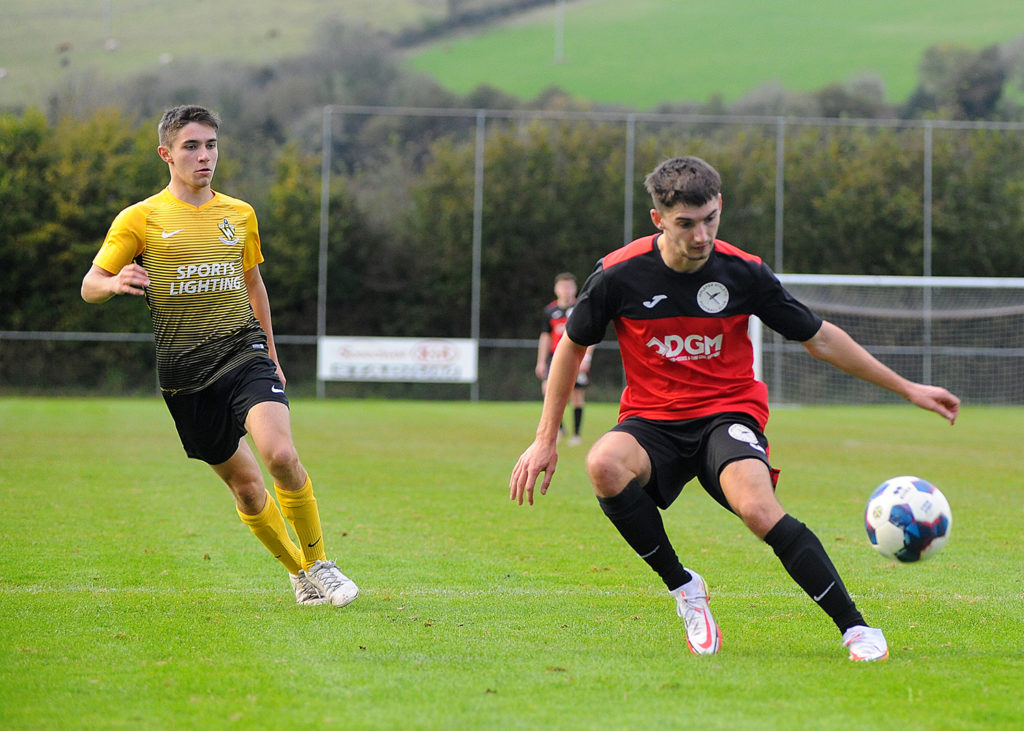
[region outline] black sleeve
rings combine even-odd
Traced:
[[[767,266],[762,264],[758,299],[753,314],[757,315],[768,327],[790,340],[804,342],[813,337],[821,327],[822,319],[788,292],[775,275]]]
[[[585,282],[566,324],[566,333],[573,342],[586,346],[595,344],[603,340],[608,324],[614,316],[615,309],[610,290],[608,275],[603,268],[603,264],[600,260],[595,269]]]

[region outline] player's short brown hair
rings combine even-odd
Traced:
[[[660,210],[668,210],[681,203],[694,207],[699,207],[718,197],[721,191],[721,177],[714,167],[702,159],[694,156],[685,156],[668,159],[664,161],[645,177],[645,186],[656,208]]]
[[[575,275],[570,272],[563,272],[556,275],[554,279],[554,283],[556,284],[560,281],[571,281],[574,283],[578,283]]]
[[[220,120],[216,113],[204,107],[195,105],[180,105],[167,110],[163,115],[158,125],[158,134],[159,144],[170,149],[179,131],[188,124],[194,122],[210,126],[215,130],[219,129]]]

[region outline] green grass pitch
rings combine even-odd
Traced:
[[[821,536],[867,618],[886,630],[892,653],[887,663],[851,664],[834,627],[794,585],[768,549],[693,484],[666,514],[667,527],[683,560],[706,577],[724,638],[717,657],[691,657],[672,600],[601,514],[582,473],[583,447],[564,447],[552,490],[531,509],[509,504],[508,473],[534,432],[539,404],[295,400],[292,420],[297,444],[317,488],[328,552],[361,586],[361,598],[345,609],[296,606],[285,573],[238,521],[227,491],[207,467],[184,457],[162,403],[155,399],[0,399],[0,728],[448,728],[1009,729],[1024,726],[1024,624],[1022,408],[965,408],[956,427],[909,406],[779,409],[768,426],[783,504]],[[915,473],[940,485],[953,506],[952,538],[938,556],[920,565],[890,565],[867,545],[862,509],[871,490],[886,477]],[[614,406],[594,403],[585,413],[587,443],[615,422]]]

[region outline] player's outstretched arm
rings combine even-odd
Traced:
[[[532,506],[536,483],[540,475],[544,475],[540,488],[541,494],[545,494],[553,476],[558,460],[556,444],[562,417],[575,383],[580,363],[586,351],[586,347],[577,344],[564,335],[559,342],[551,363],[541,416],[535,440],[519,458],[510,478],[510,499],[521,505],[525,499]]]
[[[880,362],[843,330],[830,322],[824,321],[818,332],[809,340],[802,343],[813,357],[830,364],[849,374],[899,394],[915,405],[939,414],[953,424],[959,412],[960,399],[942,387],[921,384],[908,380]]]

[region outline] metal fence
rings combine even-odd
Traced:
[[[314,364],[316,339],[329,333],[327,302],[331,179],[338,173],[333,155],[338,139],[344,138],[346,122],[374,118],[435,118],[449,128],[465,130],[465,142],[474,146],[470,332],[464,334],[480,343],[481,351],[481,379],[468,388],[469,399],[536,398],[536,383],[528,377],[506,380],[498,361],[518,361],[512,366],[530,375],[537,341],[528,339],[488,338],[481,330],[481,257],[484,246],[484,182],[487,172],[484,150],[490,125],[543,121],[611,124],[621,126],[622,190],[621,241],[628,242],[644,222],[633,220],[641,202],[634,199],[638,184],[646,170],[638,169],[638,150],[655,135],[671,128],[715,129],[739,126],[755,130],[764,140],[774,140],[774,163],[771,181],[766,178],[763,185],[774,187],[773,244],[771,255],[765,257],[778,273],[786,273],[786,235],[787,141],[792,130],[812,128],[825,131],[839,128],[898,129],[920,137],[921,161],[919,194],[922,225],[920,275],[932,276],[933,246],[934,141],[937,133],[968,134],[979,131],[999,133],[1018,144],[1024,130],[1022,123],[806,118],[760,116],[690,115],[626,112],[502,110],[347,106],[329,106],[322,108],[322,148],[319,254],[316,336],[280,334],[276,338],[289,358],[289,350],[302,365],[291,369],[293,385],[315,380],[315,394],[320,397],[341,393],[387,393],[388,389],[323,383],[316,376]],[[58,350],[61,342],[84,341],[103,343],[112,341],[149,342],[149,335],[115,333],[7,332],[0,332],[0,342],[31,348],[43,343]],[[598,355],[607,370],[597,369],[596,391],[612,398],[622,384],[617,359],[601,352],[615,350],[614,343],[605,343]],[[444,395],[465,399],[466,388],[430,389],[429,396]],[[16,391],[17,385],[0,380],[0,388]],[[417,397],[422,393],[412,386],[401,393]]]

